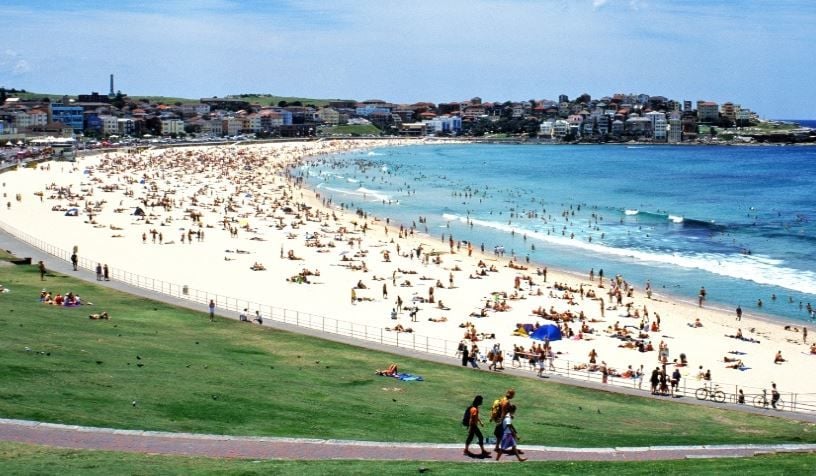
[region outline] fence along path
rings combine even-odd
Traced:
[[[171,282],[141,275],[117,268],[109,268],[110,278],[117,282],[179,300],[200,304],[203,310],[212,299],[219,310],[237,313],[247,309],[250,315],[259,310],[264,320],[316,331],[322,334],[329,334],[434,356],[455,358],[459,342],[411,333],[390,332],[381,328],[270,305],[197,289]],[[703,386],[719,388],[725,395],[725,403],[737,404],[738,389],[745,391],[745,405],[751,406],[757,396],[763,395],[763,388],[740,386],[725,382],[706,382],[691,378],[684,378],[674,395],[685,397],[695,397],[696,392]],[[22,231],[0,220],[0,228],[18,240],[61,260],[66,264],[70,262],[71,251],[56,246]],[[555,369],[546,371],[547,376],[558,376],[572,381],[599,384],[603,381],[600,372],[574,369],[576,362],[557,357],[553,362]],[[801,413],[816,417],[816,394],[782,393],[782,408],[786,411]],[[610,387],[645,393],[649,392],[648,372],[641,380],[609,376],[604,388]],[[79,257],[78,267],[92,272],[103,260]],[[505,362],[510,362],[512,358],[505,358]],[[535,370],[528,367],[531,375]],[[523,362],[519,369],[526,368]]]

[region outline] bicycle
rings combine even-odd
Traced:
[[[763,393],[760,395],[756,395],[753,400],[753,403],[756,408],[760,408],[767,409],[769,405],[774,408],[778,410],[782,410],[784,406],[784,402],[780,399],[773,404],[767,397],[767,390],[763,390]]]
[[[696,390],[695,395],[698,400],[705,400],[709,399],[718,403],[724,403],[726,397],[724,392],[720,390],[719,385],[714,384],[710,386],[704,386]]]

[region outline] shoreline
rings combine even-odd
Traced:
[[[617,346],[621,341],[605,331],[615,321],[632,328],[638,320],[621,316],[621,309],[607,309],[605,318],[600,317],[598,300],[566,298],[551,286],[553,282],[566,282],[568,288],[591,288],[606,301],[608,296],[578,272],[550,269],[546,285],[531,264],[527,270],[508,268],[509,258],[499,259],[487,253],[449,252],[449,245],[420,232],[400,238],[399,224],[386,217],[361,216],[332,204],[324,208],[322,195],[285,174],[315,157],[330,153],[319,143],[290,145],[246,145],[196,149],[188,159],[188,150],[149,151],[147,156],[134,158],[131,164],[145,167],[145,184],[139,184],[129,162],[93,168],[87,176],[73,164],[54,162],[19,172],[4,188],[26,190],[25,199],[0,213],[0,218],[34,236],[52,236],[55,229],[63,231],[49,240],[68,250],[81,239],[80,251],[108,257],[114,267],[200,289],[216,289],[221,294],[348,321],[383,328],[399,324],[422,336],[435,336],[457,343],[464,330],[457,324],[472,321],[480,332],[497,337],[476,342],[484,354],[497,341],[507,353],[516,345],[530,346],[530,338],[511,335],[516,323],[550,323],[528,311],[533,307],[553,308],[559,313],[584,311],[595,331],[584,339],[554,342],[553,347],[571,362],[584,362],[590,350],[597,347],[600,360],[619,370],[643,365],[647,372],[656,362],[659,340],[670,343],[669,367],[682,351],[689,355],[689,365],[682,368],[683,379],[694,377],[698,365],[712,369],[715,381],[747,388],[767,388],[774,379],[782,392],[815,393],[816,387],[798,376],[813,357],[801,355],[802,345],[786,341],[802,335],[784,331],[781,324],[767,322],[748,312],[741,323],[734,323],[733,311],[698,307],[660,292],[650,301],[639,288],[629,300],[632,309],[641,310],[646,306],[663,317],[660,332],[646,332],[656,351],[643,353]],[[92,221],[46,211],[61,199],[48,197],[53,189],[44,189],[48,203],[30,197],[55,179],[73,182],[89,201],[107,201]],[[135,192],[150,194],[150,182],[174,203],[166,208],[145,207],[150,224],[110,208],[134,203]],[[185,210],[195,209],[190,197],[197,197],[206,240],[179,244],[179,233],[193,230]],[[723,369],[722,355],[735,347],[750,351],[745,361],[753,368],[748,372]],[[496,292],[505,293],[509,311],[488,311],[486,317],[468,317]],[[739,324],[746,331],[753,326],[763,344],[738,343],[722,337],[723,333],[734,333]],[[387,317],[398,294],[406,304],[420,308],[418,320],[412,323],[403,309],[395,321]],[[160,245],[138,237],[152,227],[162,230],[176,243]],[[236,237],[218,228],[221,204],[231,204],[229,227],[238,229]],[[498,271],[472,280],[479,259],[496,266]],[[424,301],[432,288],[449,309],[444,311]],[[321,273],[303,276],[312,284],[299,284],[283,279],[299,276],[304,269]],[[355,294],[364,300],[350,304],[348,294],[356,281],[366,285]],[[781,349],[789,363],[772,365],[773,353]],[[191,161],[197,153],[213,157],[206,167]],[[421,245],[426,262],[406,255]],[[247,270],[252,262],[262,262],[267,270],[258,272]],[[287,247],[302,261],[279,258]],[[83,166],[106,161],[104,157],[80,159]],[[699,317],[706,326],[699,330],[685,326]],[[370,141],[363,149],[393,144]],[[523,281],[516,289],[519,299],[512,298],[514,280]],[[388,287],[388,299],[379,297],[382,286]],[[255,164],[249,172],[239,168],[241,163]],[[570,329],[579,334],[578,321],[572,320]],[[153,155],[165,158],[144,166]],[[352,145],[338,142],[332,145],[341,149]],[[222,250],[245,249],[245,255]],[[234,165],[217,167],[221,160]],[[446,317],[445,323],[427,320]],[[352,269],[361,265],[370,271]],[[354,253],[361,256],[341,260]],[[391,260],[383,259],[388,250]]]

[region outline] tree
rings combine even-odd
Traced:
[[[144,127],[146,132],[153,135],[160,135],[162,126],[161,121],[158,117],[150,117],[144,121]]]
[[[117,92],[114,98],[111,102],[111,104],[115,107],[119,109],[122,109],[125,105],[125,101],[123,93],[121,91],[117,91]]]
[[[287,101],[283,100],[279,100],[277,104],[278,107],[286,107],[289,105]]]

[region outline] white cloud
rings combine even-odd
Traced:
[[[16,62],[12,70],[13,74],[18,75],[27,73],[31,71],[31,66],[26,60],[22,59]]]
[[[32,68],[29,62],[21,57],[21,54],[14,50],[9,49],[0,52],[0,74],[4,74],[21,75],[30,72]]]
[[[609,0],[593,0],[592,4],[594,9],[599,9],[604,6],[607,2]]]

